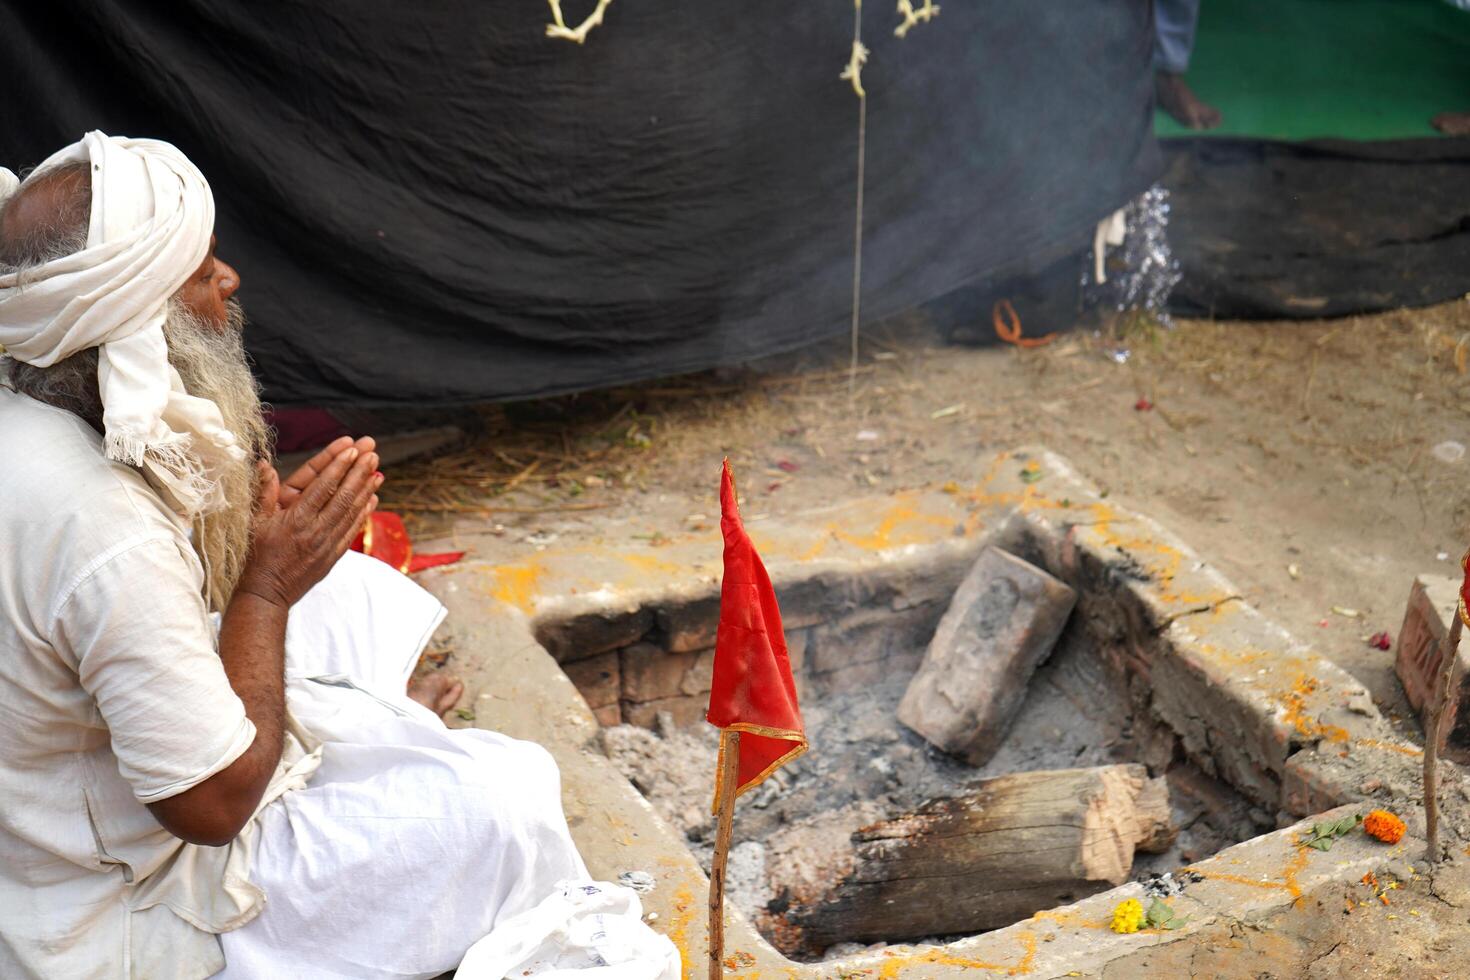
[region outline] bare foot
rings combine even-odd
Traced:
[[[437,672],[431,672],[410,680],[406,692],[409,698],[427,707],[436,714],[442,717],[452,710],[464,691],[463,684],[453,677]]]
[[[1457,137],[1470,136],[1470,111],[1462,112],[1447,112],[1439,113],[1431,119],[1431,124],[1434,128],[1448,136]]]
[[[1219,110],[1200,100],[1179,74],[1160,71],[1156,73],[1156,93],[1159,106],[1181,125],[1194,130],[1207,130],[1218,126],[1223,119]]]

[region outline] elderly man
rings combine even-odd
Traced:
[[[344,551],[376,503],[381,478],[371,440],[340,440],[283,482],[266,462],[267,434],[241,344],[236,271],[214,256],[212,193],[199,171],[171,145],[92,134],[43,163],[23,184],[0,169],[0,336],[9,376],[0,390],[0,887],[0,976],[11,977],[352,977],[429,977],[454,968],[470,946],[586,874],[561,814],[558,772],[544,749],[485,731],[450,731],[439,718],[460,693],[443,682],[405,690],[410,670],[444,610],[430,595],[384,564]]]

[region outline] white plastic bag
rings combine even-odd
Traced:
[[[501,923],[468,950],[456,974],[456,980],[518,980],[526,976],[540,980],[681,980],[681,957],[674,944],[642,922],[642,907],[636,892],[622,885],[590,881],[562,881],[555,892],[540,904]]]

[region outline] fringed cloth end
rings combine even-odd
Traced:
[[[737,785],[735,791],[736,800],[747,791],[760,785],[776,770],[806,752],[809,746],[807,738],[802,731],[780,729],[748,723],[736,722],[721,730],[716,772],[723,772],[729,738],[732,733],[743,732],[794,742],[793,747],[771,763],[757,775],[742,785]],[[718,813],[722,802],[717,781],[711,812]]]
[[[168,443],[148,444],[141,439],[127,433],[107,432],[104,443],[105,454],[110,459],[142,469],[153,477],[174,500],[182,514],[189,519],[217,510],[223,501],[219,480],[208,473],[208,467],[194,450],[192,436],[182,436]]]

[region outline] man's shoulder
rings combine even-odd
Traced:
[[[0,435],[6,432],[14,434],[24,433],[36,429],[43,429],[54,433],[73,428],[73,422],[85,429],[90,430],[80,418],[69,412],[44,403],[14,390],[0,382],[0,428]],[[4,374],[0,374],[1,382]]]
[[[159,499],[134,469],[105,458],[101,436],[76,415],[0,387],[0,497],[7,505],[0,524],[48,522],[62,518],[68,523],[92,523],[110,528],[113,533],[137,533],[146,529],[183,534]]]
[[[71,497],[80,484],[105,486],[117,483],[118,477],[111,462],[103,454],[101,437],[80,418],[69,412],[40,402],[30,397],[0,387],[0,485],[21,493],[30,485],[49,493]]]

